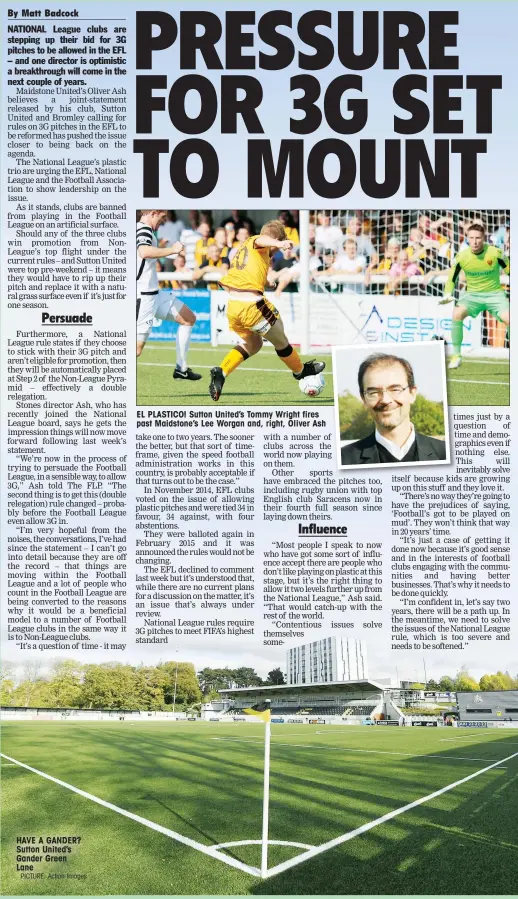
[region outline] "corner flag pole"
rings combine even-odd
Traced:
[[[308,354],[311,348],[310,331],[310,259],[309,236],[309,210],[300,210],[299,215],[300,251],[300,270],[299,293],[301,312],[301,338],[300,345],[302,354]]]
[[[268,867],[268,846],[269,824],[269,785],[270,763],[270,748],[271,726],[270,713],[265,722],[264,766],[263,801],[262,841],[261,846],[261,877],[266,878]]]

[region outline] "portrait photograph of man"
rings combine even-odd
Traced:
[[[450,460],[446,398],[445,361],[444,345],[442,341],[407,344],[394,350],[386,345],[373,345],[336,348],[334,352],[335,397],[338,464],[340,468],[386,465],[447,464]]]

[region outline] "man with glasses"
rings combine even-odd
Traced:
[[[341,465],[414,463],[419,462],[433,462],[446,460],[446,442],[417,433],[410,419],[410,412],[417,395],[413,369],[408,361],[396,356],[377,352],[364,359],[359,368],[358,375],[359,392],[364,405],[374,422],[375,430],[365,438],[342,448],[341,453]]]

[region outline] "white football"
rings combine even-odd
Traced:
[[[306,396],[313,397],[318,396],[323,390],[325,386],[325,380],[323,374],[319,374],[313,375],[304,378],[299,381],[299,388]]]

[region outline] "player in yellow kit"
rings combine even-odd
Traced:
[[[262,348],[264,339],[268,340],[274,347],[278,356],[292,372],[296,380],[320,373],[326,367],[324,362],[311,361],[303,363],[297,352],[290,344],[284,330],[284,326],[277,309],[264,295],[271,255],[279,249],[284,250],[292,247],[292,242],[287,240],[284,226],[280,220],[272,220],[263,226],[259,235],[252,236],[243,242],[234,256],[227,274],[221,279],[220,284],[228,292],[227,315],[230,329],[238,335],[239,343],[225,356],[220,367],[211,368],[209,392],[214,401],[219,400],[226,378],[243,362]]]

